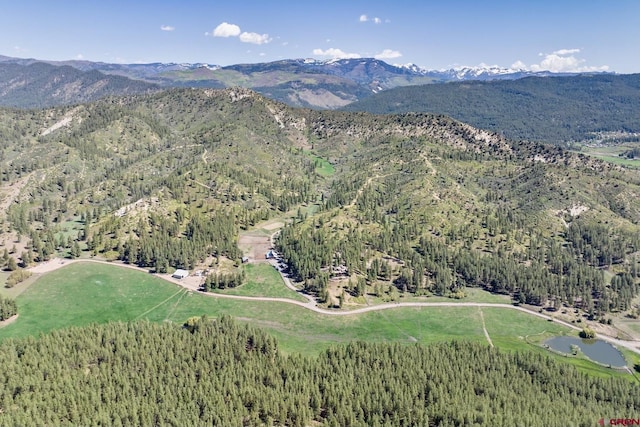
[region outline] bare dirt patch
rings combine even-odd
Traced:
[[[603,324],[596,322],[590,322],[589,326],[599,334],[608,335],[606,336],[616,337],[620,335],[620,330],[610,325]]]
[[[53,259],[41,263],[33,267],[29,268],[30,271],[35,274],[42,274],[50,272],[58,269],[64,266],[64,265],[72,263],[78,260],[66,260],[59,258],[53,258]]]
[[[241,235],[239,237],[238,245],[244,255],[249,258],[249,262],[266,262],[268,261],[265,256],[272,246],[270,236]]]
[[[343,308],[347,306],[355,307],[360,305],[353,300],[355,299],[348,291],[349,281],[349,277],[343,277],[341,278],[334,278],[330,279],[327,286],[328,298],[327,305],[329,306],[336,307],[340,305],[340,298],[343,297]]]
[[[14,322],[18,319],[19,314],[15,314],[15,315],[5,320],[1,321],[0,322],[0,328],[2,328]]]
[[[22,188],[26,185],[30,178],[32,174],[30,174],[9,184],[0,187],[0,212],[6,213],[9,207],[18,197]]]
[[[276,230],[282,228],[284,225],[284,223],[280,222],[275,222],[271,223],[268,223],[262,226],[262,228],[271,231]]]
[[[0,240],[0,254],[4,251],[5,247],[9,251],[9,255],[14,258],[17,263],[21,262],[20,255],[25,252],[28,245],[28,237],[21,236],[20,242],[17,238],[17,233],[13,232],[2,234]]]
[[[158,207],[160,203],[159,199],[157,197],[153,197],[149,199],[140,199],[130,204],[123,206],[117,210],[114,214],[117,217],[122,217],[130,213],[134,213],[140,211],[148,211]]]
[[[5,219],[9,207],[19,198],[21,190],[25,187],[32,175],[32,173],[22,178],[7,185],[0,186],[0,212]],[[28,239],[22,236],[19,241],[15,232],[5,231],[4,226],[0,231],[0,251],[6,249],[13,253],[10,254],[18,263],[20,254],[25,250]]]
[[[77,107],[72,110],[65,115],[62,119],[46,129],[42,130],[41,136],[45,136],[63,127],[69,126],[74,119],[74,115],[81,107]]]

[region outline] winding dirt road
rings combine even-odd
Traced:
[[[572,324],[532,310],[510,304],[496,303],[461,302],[406,302],[388,303],[349,310],[319,308],[315,301],[307,295],[309,301],[303,302],[285,298],[242,296],[203,292],[198,292],[202,295],[214,298],[223,298],[250,301],[276,302],[296,305],[320,314],[334,316],[351,316],[369,312],[401,308],[438,307],[459,307],[498,308],[515,310],[560,324],[571,329],[580,331],[582,329]],[[72,260],[52,259],[46,263],[30,268],[33,273],[46,273],[73,263],[82,262],[90,262],[106,264],[148,272],[148,270],[132,265],[119,262],[109,262],[97,259],[80,259]],[[176,279],[167,274],[156,274],[156,276],[190,290],[197,292],[202,279],[191,276],[184,279]],[[616,346],[623,347],[640,355],[640,341],[625,341],[597,333],[597,338],[610,343]],[[296,290],[287,277],[279,270],[287,287]]]

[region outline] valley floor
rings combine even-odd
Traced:
[[[298,301],[287,298],[256,296],[235,295],[207,292],[200,292],[200,294],[215,298],[223,298],[250,301],[276,302],[296,305],[323,315],[334,316],[340,316],[355,315],[370,312],[406,307],[463,307],[496,308],[515,310],[554,322],[568,328],[580,331],[581,328],[557,318],[519,306],[501,303],[473,302],[402,302],[386,303],[347,310],[329,309],[319,307],[310,295],[307,302]],[[120,262],[109,262],[97,259],[86,259],[66,260],[56,258],[31,268],[30,271],[36,275],[40,275],[57,270],[70,264],[87,262],[105,264],[147,272],[147,269]],[[172,278],[170,274],[155,274],[153,275],[192,291],[197,292],[203,281],[203,277],[191,276],[181,279]],[[640,340],[626,341],[598,333],[597,338],[628,350],[640,355]],[[296,290],[288,278],[282,271],[278,270],[285,284],[292,290]],[[485,329],[485,335],[491,344],[491,339]]]

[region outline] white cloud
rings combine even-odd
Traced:
[[[511,65],[511,68],[514,69],[527,69],[527,67],[525,63],[519,60],[517,61]]]
[[[359,22],[372,22],[375,24],[380,24],[383,22],[381,18],[377,17],[369,18],[368,15],[364,14],[361,14],[359,18]],[[389,22],[389,20],[384,21],[387,22]]]
[[[330,48],[325,50],[319,49],[314,49],[312,54],[319,56],[324,56],[329,57],[333,59],[352,59],[362,57],[356,53],[347,53],[337,48]]]
[[[162,31],[166,31],[170,32],[175,30],[175,27],[168,25],[161,25],[160,28]]]
[[[241,33],[240,27],[234,24],[230,24],[226,22],[223,22],[216,27],[213,32],[213,37],[235,37],[240,35]]]
[[[83,58],[85,57],[81,54],[77,54],[79,55],[76,55],[76,59],[79,60],[85,59]]]
[[[543,58],[539,63],[528,66],[518,59],[511,67],[516,68],[529,70],[537,72],[542,71],[549,71],[558,73],[567,72],[600,72],[609,70],[609,66],[605,65],[601,66],[586,66],[586,60],[575,56],[580,53],[582,49],[559,49],[549,54],[539,53],[538,55]]]
[[[242,32],[238,25],[222,22],[213,31],[213,33],[206,32],[205,36],[211,35],[214,37],[222,37],[226,38],[231,37],[238,37],[241,42],[246,43],[250,43],[260,45],[270,43],[273,39],[267,34],[261,34],[253,32]]]
[[[534,71],[541,71],[546,70],[554,72],[576,71],[580,69],[585,60],[578,59],[574,56],[565,56],[552,53],[545,56],[543,60],[538,64],[532,64],[530,68]]]
[[[558,55],[571,55],[576,53],[580,53],[580,49],[561,49],[554,52],[553,53],[553,54]]]
[[[402,54],[398,51],[393,50],[389,49],[384,49],[383,51],[373,56],[376,59],[382,60],[387,59],[392,59],[397,58],[402,56]]]
[[[259,45],[268,43],[272,40],[268,34],[261,34],[250,32],[244,32],[239,35],[239,40],[245,43],[250,43]]]

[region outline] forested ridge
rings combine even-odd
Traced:
[[[510,138],[556,143],[595,140],[600,132],[627,132],[637,142],[640,129],[637,120],[637,112],[640,106],[640,75],[587,74],[575,76],[528,77],[514,80],[457,82],[393,88],[343,107],[347,111],[366,111],[378,114],[425,112],[444,114],[478,127],[501,133]]]
[[[527,352],[505,353],[480,344],[452,342],[427,346],[414,345],[354,343],[331,349],[314,358],[281,354],[274,339],[260,331],[223,317],[214,321],[204,318],[192,319],[182,328],[172,324],[118,323],[55,331],[37,339],[8,340],[0,344],[0,424],[25,426],[92,425],[197,425],[306,426],[314,424],[332,426],[425,426],[568,425],[592,426],[602,417],[634,413],[640,404],[640,390],[636,384],[623,379],[604,379],[591,377],[541,355]]]
[[[293,222],[279,234],[278,245],[293,274],[323,300],[327,298],[327,284],[331,278],[347,272],[351,294],[357,297],[366,292],[391,295],[406,292],[422,295],[464,296],[464,287],[482,287],[492,292],[512,295],[515,302],[556,307],[566,304],[581,307],[595,318],[607,312],[632,309],[631,303],[638,290],[638,261],[640,212],[636,203],[640,180],[638,174],[568,153],[560,148],[522,142],[513,142],[465,127],[451,128],[443,117],[418,115],[376,116],[377,135],[369,129],[357,136],[367,141],[363,144],[342,143],[343,159],[338,160],[338,168],[344,164],[341,176],[335,178],[316,216]],[[330,154],[337,148],[326,143],[359,131],[347,122],[343,132],[324,126],[316,130],[316,149]],[[447,136],[422,133],[424,129],[445,129],[451,132]],[[614,271],[617,275],[609,284],[605,279],[604,268]],[[350,116],[333,112],[336,124]],[[413,128],[415,122],[424,126]],[[464,142],[454,140],[459,135]]]
[[[391,297],[402,293],[461,297],[467,287],[480,287],[496,293],[511,295],[516,302],[555,307],[566,304],[582,308],[595,319],[609,312],[637,312],[631,301],[638,292],[640,229],[640,174],[549,145],[510,140],[436,114],[379,115],[294,109],[243,89],[212,90],[174,89],[151,95],[110,98],[96,103],[42,110],[0,110],[0,136],[5,143],[0,154],[0,175],[5,193],[11,193],[2,225],[7,246],[18,240],[25,248],[12,255],[23,267],[59,256],[74,258],[84,254],[125,261],[160,272],[206,264],[212,267],[214,288],[243,280],[238,271],[214,271],[223,259],[239,266],[238,232],[289,211],[298,211],[295,220],[281,231],[277,244],[291,274],[311,293],[330,303],[327,288],[328,280],[345,280],[348,292],[357,297],[365,293]],[[316,171],[319,159],[332,165],[332,173],[323,175]],[[302,210],[314,205],[311,216]]]
[[[42,62],[37,62],[26,65],[0,62],[0,105],[21,108],[38,108],[94,101],[110,95],[123,95],[137,93],[149,93],[159,90],[159,86],[143,81],[135,80],[122,76],[104,74],[96,70],[84,72],[70,66],[56,66]]]

